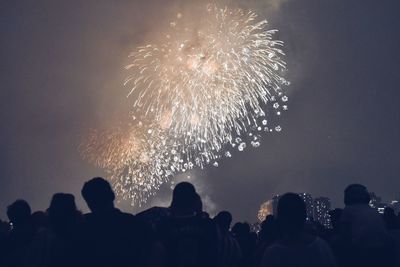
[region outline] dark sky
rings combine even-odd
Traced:
[[[386,200],[393,199],[400,194],[400,147],[398,139],[400,135],[399,79],[400,53],[400,1],[396,0],[303,0],[259,1],[251,0],[239,4],[256,10],[259,15],[267,17],[271,27],[280,29],[279,38],[284,41],[289,71],[288,78],[291,82],[289,110],[282,119],[283,132],[279,135],[267,136],[259,148],[247,150],[221,162],[219,166],[196,171],[190,174],[203,197],[206,207],[213,211],[229,209],[237,220],[255,221],[259,205],[276,194],[288,191],[307,192],[332,198],[334,205],[342,205],[343,188],[350,183],[361,182]],[[18,197],[29,201],[34,209],[46,209],[53,192],[70,192],[75,194],[80,209],[87,210],[79,193],[84,180],[104,173],[82,160],[77,150],[82,135],[87,128],[101,126],[117,117],[127,107],[126,88],[122,87],[124,65],[129,52],[165,23],[167,17],[184,4],[169,0],[125,1],[46,1],[0,1],[0,8],[0,201],[0,218],[5,219],[5,207]],[[151,203],[167,203],[171,191],[168,183]],[[138,211],[125,203],[120,203],[125,210]],[[187,0],[184,8],[189,9]]]

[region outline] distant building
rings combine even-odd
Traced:
[[[259,233],[261,229],[261,224],[262,222],[257,221],[257,222],[250,224],[250,228],[251,232]]]
[[[375,209],[380,213],[382,214],[384,211],[385,207],[389,206],[388,205],[388,204],[382,202],[382,198],[378,196],[373,192],[370,192],[370,204],[369,202],[370,207],[374,208]]]
[[[369,205],[374,208],[375,208],[380,204],[382,200],[381,197],[378,196],[373,192],[368,193],[370,194],[370,200]]]
[[[327,228],[331,228],[331,222],[329,212],[331,209],[331,203],[329,198],[325,197],[319,197],[314,199],[314,220],[318,222],[322,225]]]
[[[300,193],[299,195],[303,200],[306,206],[307,220],[311,220],[313,218],[314,212],[314,203],[313,199],[311,195],[307,193]]]
[[[394,211],[396,215],[400,213],[400,201],[396,200],[395,200],[391,201],[391,202],[389,206],[392,208],[393,208]]]
[[[303,200],[305,204],[306,208],[307,220],[313,220],[317,221],[327,228],[329,228],[331,224],[330,219],[329,212],[331,208],[331,203],[329,198],[325,197],[319,197],[314,200],[311,195],[312,194],[306,193],[299,193],[299,195]],[[277,208],[280,197],[280,195],[275,195],[272,199],[265,202],[261,205],[257,215],[258,220],[261,221],[265,220],[266,216],[271,215],[277,215]]]

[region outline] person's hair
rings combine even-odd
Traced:
[[[171,205],[171,209],[174,211],[177,211],[181,213],[193,213],[198,209],[199,197],[194,187],[191,183],[186,182],[182,182],[178,184],[174,187],[173,194]]]
[[[68,217],[73,215],[75,216],[77,211],[74,196],[71,194],[61,193],[57,193],[53,195],[48,211],[49,219],[52,220],[55,218],[61,218]]]
[[[49,221],[52,226],[57,231],[67,230],[66,228],[76,223],[78,211],[77,210],[74,196],[71,194],[57,193],[53,195],[50,206],[48,209],[48,213]]]
[[[283,234],[290,234],[288,235],[294,234],[303,230],[306,219],[307,214],[306,213],[306,207],[304,202],[302,198],[298,194],[292,193],[287,193],[280,197],[278,202],[277,211],[277,222],[279,228]]]
[[[221,229],[221,230],[226,231],[228,231],[230,227],[232,220],[232,216],[230,212],[226,211],[220,211],[214,218],[214,220]]]
[[[358,184],[351,184],[345,189],[344,194],[344,202],[347,207],[347,205],[362,204],[368,204],[370,201],[370,195],[367,189],[364,185]]]
[[[21,200],[17,200],[7,207],[7,215],[10,221],[15,225],[23,224],[31,219],[31,209],[28,203],[24,200],[19,199]]]
[[[81,193],[87,204],[93,213],[93,211],[100,210],[112,204],[115,199],[115,195],[108,181],[101,177],[96,177],[84,183]]]
[[[242,235],[246,235],[250,233],[250,225],[246,222],[236,222],[232,228],[232,232],[236,235],[238,236]]]

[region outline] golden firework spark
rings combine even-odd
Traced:
[[[261,132],[281,132],[281,127],[270,122],[272,115],[279,115],[286,110],[288,98],[284,93],[284,87],[290,83],[284,78],[285,64],[283,59],[282,42],[273,38],[277,30],[267,30],[267,21],[259,20],[255,12],[239,9],[221,8],[215,5],[207,5],[202,14],[197,14],[200,19],[195,20],[180,13],[171,21],[162,39],[139,47],[130,54],[130,63],[125,67],[129,74],[124,83],[129,89],[128,95],[132,101],[133,118],[129,124],[124,124],[102,132],[92,131],[81,146],[82,155],[93,163],[109,171],[116,192],[134,203],[140,203],[144,201],[158,189],[160,185],[176,173],[211,163],[218,167],[217,160],[222,157],[231,157],[230,146],[242,152],[248,145],[255,147],[260,146]]]
[[[265,202],[261,205],[257,215],[258,220],[261,222],[263,222],[266,218],[269,215],[273,215],[273,204],[271,200]]]
[[[165,152],[166,146],[165,139],[160,132],[146,126],[141,122],[133,124],[120,124],[102,131],[92,129],[82,142],[79,148],[83,157],[93,164],[105,169],[109,174],[116,193],[126,199],[131,199],[132,204],[140,204],[143,202],[158,189],[160,185],[171,177],[173,173],[173,165],[169,155]]]
[[[142,113],[169,130],[170,134],[181,138],[182,146],[195,155],[213,154],[220,151],[227,143],[231,143],[235,136],[241,135],[253,127],[258,127],[257,120],[260,116],[264,116],[264,106],[269,101],[274,102],[285,98],[282,86],[289,84],[282,76],[285,69],[285,63],[282,58],[284,54],[281,48],[283,42],[272,39],[276,30],[266,30],[267,24],[265,20],[257,22],[257,15],[253,12],[240,9],[219,8],[215,5],[208,5],[200,21],[193,22],[183,21],[183,15],[179,13],[176,20],[170,23],[170,28],[160,43],[154,43],[138,47],[130,56],[132,62],[125,67],[130,73],[124,84],[130,87],[129,95],[134,99],[133,104],[134,111]]]

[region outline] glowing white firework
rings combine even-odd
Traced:
[[[128,124],[124,124],[103,132],[93,131],[83,143],[81,150],[85,158],[108,171],[117,194],[130,199],[135,203],[143,202],[158,189],[160,185],[176,173],[211,163],[218,167],[217,160],[222,157],[231,157],[228,145],[242,152],[248,145],[259,147],[262,132],[281,131],[281,127],[272,123],[271,115],[280,115],[282,111],[287,110],[287,96],[283,93],[284,86],[290,84],[282,77],[285,70],[284,54],[281,48],[284,43],[273,39],[276,30],[267,30],[267,21],[257,21],[257,16],[254,12],[238,9],[220,8],[214,5],[208,5],[204,10],[204,14],[198,14],[201,19],[190,21],[179,13],[175,21],[171,22],[168,31],[159,41],[139,47],[130,55],[131,63],[125,67],[130,72],[124,84],[130,88],[129,95],[133,102],[133,120]]]
[[[257,15],[251,11],[246,12],[241,9],[231,10],[227,8],[222,9],[209,4],[202,19],[194,23],[182,22],[182,15],[178,14],[177,21],[171,22],[169,31],[161,43],[142,46],[131,54],[132,63],[125,67],[131,72],[124,84],[131,87],[130,95],[134,95],[135,100],[133,104],[135,110],[154,120],[167,129],[170,134],[181,140],[180,145],[185,154],[192,154],[201,163],[205,160],[211,160],[228,143],[232,143],[235,136],[240,136],[251,128],[258,127],[257,119],[264,114],[264,106],[270,100],[274,101],[278,97],[283,97],[282,86],[289,83],[281,76],[286,64],[281,57],[283,53],[281,49],[282,42],[271,38],[277,30],[266,30],[267,21],[256,21]]]
[[[117,194],[126,199],[131,199],[133,205],[136,203],[140,205],[143,202],[158,189],[160,185],[166,181],[172,176],[174,168],[170,158],[165,151],[166,145],[165,140],[161,133],[146,126],[141,122],[134,125],[130,124],[122,124],[104,131],[92,130],[83,141],[80,147],[81,154],[90,162],[104,169],[109,173],[112,184]]]

